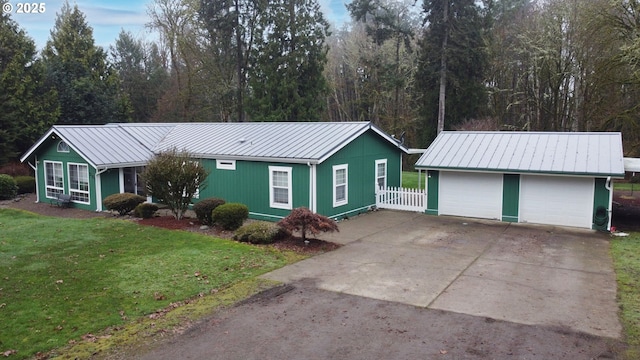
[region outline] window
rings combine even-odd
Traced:
[[[61,194],[64,193],[64,179],[62,163],[60,162],[53,162],[45,161],[45,175],[46,197],[49,198],[56,198],[57,194]]]
[[[129,167],[121,169],[122,171],[124,186],[123,190],[127,193],[132,193],[143,196],[146,196],[146,187],[144,182],[141,177],[141,175],[144,171],[145,167]]]
[[[337,165],[333,166],[333,206],[335,207],[347,204],[348,202],[348,167],[347,163],[342,165]]]
[[[71,150],[69,150],[69,146],[66,142],[62,141],[60,141],[57,146],[57,152],[67,153]]]
[[[375,161],[375,171],[376,182],[378,189],[383,188],[381,189],[386,189],[387,183],[387,159],[381,159]]]
[[[216,167],[217,169],[230,170],[236,170],[236,161],[234,160],[216,160]]]
[[[292,180],[291,172],[292,168],[288,167],[281,167],[269,166],[270,180],[269,179],[270,194],[270,206],[274,208],[288,209],[292,209],[292,192],[291,188]]]
[[[68,163],[69,183],[69,192],[71,196],[71,200],[77,202],[85,203],[90,204],[89,193],[89,174],[88,165],[84,164],[76,164]]]

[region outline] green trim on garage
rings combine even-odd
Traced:
[[[502,211],[502,221],[509,222],[519,222],[519,204],[520,182],[520,174],[504,174],[503,179],[503,188]]]
[[[427,175],[427,208],[425,213],[431,215],[439,215],[438,205],[439,179],[439,171],[435,170],[428,170]]]
[[[609,217],[611,213],[608,207],[610,196],[610,190],[607,189],[606,186],[607,179],[603,178],[596,178],[594,182],[594,195],[593,216],[593,220],[592,229],[596,230],[607,231],[608,229]],[[598,214],[598,207],[603,207],[606,211],[606,219],[604,214]]]

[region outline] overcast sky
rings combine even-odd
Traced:
[[[155,39],[144,26],[150,21],[147,12],[147,7],[153,0],[76,0],[70,1],[71,5],[77,4],[80,10],[85,14],[88,24],[93,28],[96,45],[108,48],[115,40],[122,29],[129,31],[135,36],[146,39]],[[8,0],[13,6],[11,17],[35,40],[37,48],[42,49],[49,37],[55,21],[56,13],[60,12],[64,0],[37,0],[45,5],[45,13],[29,14],[17,14],[17,0]],[[343,0],[319,0],[324,15],[333,25],[339,27],[349,19]]]

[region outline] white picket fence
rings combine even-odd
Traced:
[[[379,208],[423,212],[426,210],[426,191],[419,189],[411,189],[399,187],[390,187],[384,188],[380,187],[376,193],[376,206]]]

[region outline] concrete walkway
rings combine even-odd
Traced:
[[[437,217],[414,213],[383,210],[340,222],[340,232],[322,238],[345,245],[340,249],[305,260],[264,275],[265,278],[289,283],[310,279],[320,289],[377,299],[525,324],[563,327],[599,336],[620,338],[621,326],[617,318],[616,284],[606,235],[584,230],[516,224],[450,217]]]

